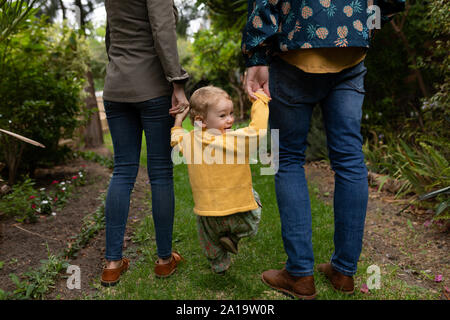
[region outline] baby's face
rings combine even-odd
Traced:
[[[231,129],[234,122],[233,105],[232,101],[228,99],[224,98],[218,101],[218,103],[208,109],[207,115],[203,122],[204,126],[208,129],[214,129],[219,130],[222,134],[226,132],[226,130]]]

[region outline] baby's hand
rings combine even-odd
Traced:
[[[190,109],[189,106],[185,106],[184,109],[185,110],[180,110],[175,116],[175,126],[181,126],[184,120],[189,112]]]

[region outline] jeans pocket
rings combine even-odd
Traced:
[[[361,62],[357,65],[351,69],[349,71],[347,82],[349,86],[350,86],[355,90],[360,93],[366,93],[364,85],[364,79],[367,72],[367,70],[362,60],[362,62]]]
[[[290,105],[296,105],[311,102],[314,100],[312,80],[308,76],[307,74],[293,65],[291,65],[280,58],[278,58],[270,65],[270,76],[269,85],[272,95],[276,98],[285,102]]]

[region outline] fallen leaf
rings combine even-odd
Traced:
[[[369,292],[369,288],[368,288],[367,284],[362,284],[360,291],[363,293],[365,293],[365,294]]]

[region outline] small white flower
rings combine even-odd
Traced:
[[[41,209],[39,208],[36,210],[39,214],[41,211]]]
[[[48,204],[48,201],[46,200],[44,200],[40,203],[43,204]]]
[[[52,212],[52,216],[56,216],[56,212]]]
[[[67,189],[64,187],[61,189],[64,191]]]
[[[64,182],[59,183],[62,185],[63,185],[66,183]]]
[[[369,120],[369,115],[367,113],[365,116],[366,121],[368,118]]]
[[[45,191],[47,189],[44,188],[40,188],[40,191]]]

